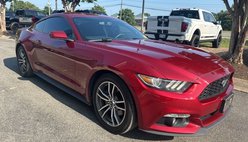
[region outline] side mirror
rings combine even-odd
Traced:
[[[56,39],[67,40],[68,38],[65,32],[63,31],[54,31],[50,33],[50,37],[54,39]]]
[[[221,21],[214,21],[213,24],[217,25],[221,25]]]
[[[217,24],[221,25],[222,21],[217,21]]]
[[[216,25],[218,24],[217,21],[213,21],[212,23]]]

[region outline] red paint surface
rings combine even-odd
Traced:
[[[223,93],[212,99],[202,102],[198,101],[198,97],[208,84],[229,74],[233,74],[234,70],[227,62],[216,56],[198,49],[183,45],[159,41],[147,40],[132,40],[128,41],[114,40],[111,42],[89,42],[81,39],[72,21],[72,17],[87,16],[82,14],[59,14],[56,16],[64,16],[70,23],[74,31],[76,38],[74,42],[70,43],[64,40],[50,38],[49,34],[45,34],[34,30],[23,30],[18,42],[24,46],[27,52],[31,64],[34,71],[40,71],[84,95],[90,103],[90,87],[89,83],[93,75],[99,71],[106,70],[114,73],[124,80],[132,93],[137,110],[138,120],[138,126],[140,129],[151,130],[174,133],[187,133],[191,134],[197,132],[201,127],[205,127],[210,125],[225,115],[218,112],[207,120],[201,121],[200,117],[207,115],[219,109],[221,102],[225,96],[229,95],[233,90],[233,84],[230,80],[228,89]],[[137,77],[137,73],[161,78],[185,81],[194,83],[187,91],[181,94],[158,90],[145,86]],[[155,123],[163,116],[170,113],[190,114],[190,124],[184,128],[177,128],[167,127]],[[59,34],[57,32],[57,36],[64,36]]]

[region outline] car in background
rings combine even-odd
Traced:
[[[45,14],[39,11],[32,10],[28,10],[20,9],[21,10],[17,10],[13,13],[9,13],[12,15],[10,16],[6,15],[6,25],[7,29],[9,29],[15,33],[18,29],[24,27],[28,27],[32,25],[33,23],[33,21],[37,21],[42,18],[46,16]]]
[[[123,134],[128,132],[137,127],[142,130],[147,132],[164,135],[196,135],[204,132],[227,116],[231,106],[233,97],[233,79],[234,70],[231,65],[216,55],[185,45],[147,39],[140,31],[125,22],[115,18],[99,15],[79,13],[59,13],[44,18],[28,28],[24,28],[17,36],[16,53],[18,68],[22,77],[30,77],[34,74],[40,77],[75,97],[88,104],[93,106],[96,116],[102,127],[114,134]]]
[[[221,42],[222,38],[222,26],[217,22],[212,13],[206,10],[200,9],[192,8],[190,9],[173,9],[170,15],[171,16],[152,16],[148,17],[147,27],[146,34],[147,36],[152,38],[166,40],[181,43],[189,44],[195,47],[199,47],[201,41],[202,42],[210,42],[212,43],[212,47],[217,48],[218,48]]]
[[[15,13],[13,12],[7,11],[5,17],[6,22],[6,26],[7,30],[10,30],[10,27],[11,23],[10,23],[15,16]]]

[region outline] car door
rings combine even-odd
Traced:
[[[211,39],[215,38],[217,34],[216,32],[218,32],[218,28],[216,24],[214,24],[216,21],[212,14],[208,12],[203,11],[203,16],[205,23],[205,30],[204,30],[206,33],[204,38],[207,39]]]
[[[37,60],[42,68],[42,70],[47,73],[46,74],[72,88],[76,88],[74,87],[80,85],[76,83],[75,78],[75,61],[71,59],[71,55],[74,51],[74,49],[73,44],[70,44],[69,41],[59,39],[55,39],[50,37],[50,33],[54,31],[64,31],[70,39],[74,39],[74,35],[71,27],[68,23],[67,20],[62,17],[52,17],[45,20],[45,25],[43,30],[43,34],[39,40],[38,39],[39,48],[36,48],[36,54]]]

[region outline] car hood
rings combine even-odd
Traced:
[[[136,53],[131,55],[142,60],[149,62],[158,69],[166,69],[166,66],[169,65],[174,67],[174,69],[182,69],[192,73],[198,76],[202,76],[215,71],[222,69],[227,74],[233,71],[229,64],[225,61],[219,57],[215,55],[190,46],[180,44],[176,44],[168,42],[149,40],[112,40],[114,42],[102,43],[109,48],[114,48],[122,51],[126,51]],[[161,65],[165,67],[162,68]]]

